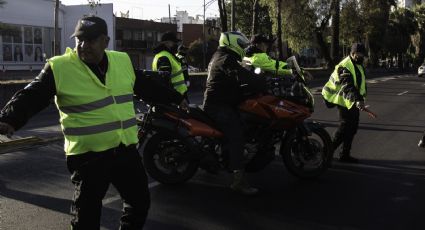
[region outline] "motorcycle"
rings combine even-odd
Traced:
[[[268,77],[268,93],[252,95],[238,106],[246,128],[246,141],[244,152],[247,172],[257,172],[263,169],[274,160],[277,154],[276,147],[287,169],[292,175],[304,179],[317,178],[327,170],[331,163],[333,150],[330,136],[323,126],[316,122],[306,120],[314,112],[314,98],[307,86],[303,73],[294,57],[290,57],[287,61],[293,72],[292,77]],[[224,138],[222,133],[204,111],[197,107],[190,107],[189,111],[183,111],[172,105],[157,104],[149,106],[148,112],[143,114],[140,118],[138,135],[139,139],[139,147],[147,173],[154,179],[163,184],[181,184],[192,178],[200,167],[214,172],[218,169],[228,171],[228,165],[229,153],[222,146]]]

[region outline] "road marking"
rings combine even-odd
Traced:
[[[103,200],[102,203],[104,205],[106,205],[112,203],[121,199],[122,198],[118,195],[117,195],[110,197]],[[159,185],[160,185],[160,183],[156,181],[155,181],[153,182],[152,182],[148,184],[148,188],[150,189]]]
[[[410,91],[405,91],[396,95],[400,96],[405,94]]]
[[[425,86],[425,84],[421,85],[424,86]]]

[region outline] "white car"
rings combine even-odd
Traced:
[[[418,77],[425,77],[425,63],[423,63],[418,69]]]

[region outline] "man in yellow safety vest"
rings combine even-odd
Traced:
[[[177,103],[186,108],[186,102],[181,95],[146,78],[143,71],[135,71],[127,54],[120,52],[107,50],[109,39],[106,21],[98,17],[88,16],[80,19],[77,23],[75,31],[71,37],[75,38],[76,45],[75,49],[67,48],[65,54],[51,58],[47,62],[44,68],[36,78],[22,90],[16,93],[0,112],[0,134],[9,136],[24,125],[31,117],[49,105],[53,96],[60,115],[60,123],[64,137],[64,147],[68,167],[75,190],[71,210],[71,230],[99,229],[102,204],[102,200],[111,184],[117,189],[124,203],[120,229],[142,229],[150,206],[150,198],[145,170],[136,147],[138,141],[136,120],[133,101],[133,94],[149,101],[156,101],[160,103]]]
[[[343,145],[340,154],[340,162],[357,163],[359,160],[351,156],[351,145],[358,128],[359,120],[359,112],[365,109],[365,100],[367,92],[365,76],[365,71],[363,66],[363,62],[366,52],[364,45],[361,43],[353,43],[351,50],[350,55],[343,59],[335,68],[329,80],[322,89],[322,95],[328,108],[336,106],[338,108],[339,116],[341,122],[339,127],[335,133],[333,139],[333,145],[336,150],[342,143]]]

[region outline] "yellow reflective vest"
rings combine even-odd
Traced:
[[[121,144],[128,145],[138,143],[137,132],[137,128],[133,103],[133,88],[135,80],[135,73],[129,57],[126,53],[111,51],[105,51],[108,59],[108,68],[105,79],[105,84],[103,84],[87,65],[81,61],[74,50],[68,47],[64,55],[53,57],[48,61],[53,71],[56,89],[55,102],[60,114],[60,121],[65,140],[64,148],[67,155],[76,155],[91,151],[98,152],[107,150],[116,147]]]
[[[172,70],[171,75],[171,83],[174,89],[182,95],[187,92],[188,89],[186,85],[183,72],[185,71],[183,70],[180,61],[177,60],[175,56],[164,50],[155,55],[154,59],[152,63],[152,70],[157,71],[158,71],[158,68],[157,63],[159,59],[160,58],[165,56],[170,62]]]
[[[256,68],[260,68],[265,71],[275,73],[276,71],[276,60],[273,59],[268,56],[267,53],[254,53],[252,56],[248,57],[244,57],[244,61],[245,61],[250,64],[254,67]],[[290,75],[292,74],[291,70],[287,68],[287,63],[280,61],[279,60],[277,71],[278,69],[278,75],[282,76],[283,75]]]
[[[354,97],[350,92],[345,92],[346,84],[341,84],[339,77],[338,70],[341,67],[348,69],[351,74],[353,78],[354,85],[359,91],[360,95],[364,98],[366,97],[366,85],[364,69],[361,65],[356,65],[360,72],[362,81],[360,87],[357,83],[356,73],[354,65],[351,60],[349,56],[348,56],[337,65],[336,66],[329,80],[325,85],[322,90],[322,95],[325,100],[331,103],[339,105],[348,109],[351,109],[355,102]]]

